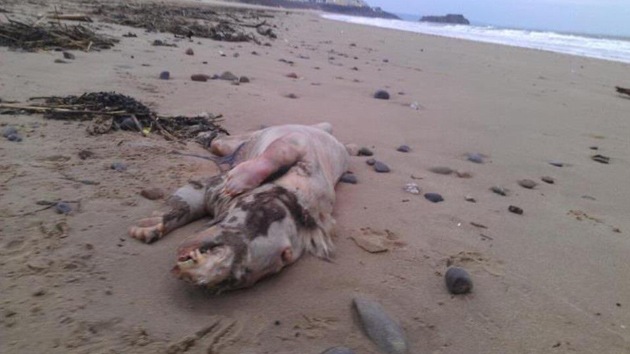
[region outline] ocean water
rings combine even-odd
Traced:
[[[351,23],[366,25],[412,32],[483,42],[535,49],[626,63],[630,63],[630,40],[615,38],[601,38],[587,35],[565,34],[548,31],[540,31],[498,28],[490,26],[459,25],[439,24],[415,21],[410,21],[369,18],[332,14],[323,14],[323,18]]]

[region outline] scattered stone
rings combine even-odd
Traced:
[[[362,328],[371,341],[385,353],[390,354],[402,354],[407,353],[408,347],[404,333],[400,325],[393,320],[377,302],[361,297],[355,297],[353,300],[353,306],[357,312]]]
[[[358,156],[372,156],[373,154],[373,153],[369,148],[365,147],[361,147],[358,152]]]
[[[170,72],[168,71],[164,71],[160,73],[159,78],[162,80],[169,80],[170,78]]]
[[[219,79],[231,81],[235,81],[239,79],[238,77],[229,71],[224,71],[219,77]]]
[[[596,146],[592,146],[590,147],[589,148],[589,149],[594,150],[598,150],[598,147]]]
[[[397,149],[397,151],[401,152],[406,153],[410,152],[411,148],[407,145],[400,145]]]
[[[164,197],[164,192],[162,189],[158,188],[145,188],[147,189],[143,189],[140,193],[140,195],[147,199],[151,200],[155,200],[160,199]]]
[[[501,187],[495,186],[494,186],[490,188],[491,191],[502,196],[507,196],[509,190]]]
[[[60,202],[56,203],[54,208],[57,213],[67,215],[71,213],[73,209],[70,204],[69,204],[65,202]]]
[[[155,46],[175,47],[177,47],[177,45],[175,44],[170,44],[158,39],[157,39],[153,41],[152,45]]]
[[[557,161],[549,161],[549,164],[557,167],[563,167],[564,165],[564,163]]]
[[[408,183],[404,186],[403,190],[406,192],[413,194],[420,194],[421,190],[418,184],[411,182],[413,183]]]
[[[204,74],[194,74],[190,76],[192,81],[202,82],[206,82],[209,78],[209,76]]]
[[[94,157],[95,155],[92,151],[88,150],[81,150],[80,152],[79,150],[78,157],[82,160],[83,160]]]
[[[551,177],[547,176],[543,176],[542,178],[541,176],[541,180],[546,183],[550,184],[554,184],[555,182],[555,180]]]
[[[375,159],[371,158],[367,160],[366,159],[366,164],[370,165],[371,166],[375,165],[376,161]]]
[[[121,172],[126,171],[128,167],[125,163],[119,162],[115,162],[111,164],[111,169],[116,170],[114,171]]]
[[[484,163],[484,157],[482,154],[476,153],[469,153],[465,156],[467,156],[467,160],[471,162],[480,164]]]
[[[436,167],[433,167],[428,170],[434,173],[444,175],[448,175],[454,172],[454,170],[449,167],[440,166]]]
[[[249,83],[250,81],[250,79],[246,76],[242,76],[239,78],[239,82],[242,83]]]
[[[235,58],[237,58],[241,55],[238,53],[234,53],[233,56]]]
[[[66,59],[70,60],[74,60],[76,58],[75,55],[69,52],[65,51],[61,52],[63,53],[63,57]]]
[[[374,93],[373,97],[376,99],[389,100],[390,96],[390,95],[387,91],[383,90],[378,90]]]
[[[386,173],[390,172],[390,168],[384,163],[376,160],[373,166],[374,170],[379,173]]]
[[[472,196],[471,195],[467,195],[466,194],[465,199],[467,202],[476,203],[476,199]]]
[[[345,144],[346,150],[350,156],[358,156],[359,148],[357,144]]]
[[[194,52],[192,48],[188,48],[185,52],[186,55],[190,55],[190,56],[194,55]]]
[[[252,50],[251,55],[259,55],[259,53],[255,51],[253,51]]]
[[[361,248],[366,251],[370,253],[379,253],[388,251],[389,249],[385,244],[385,239],[379,235],[367,233],[368,234],[354,235],[350,238]]]
[[[528,189],[532,189],[538,185],[535,181],[528,179],[522,179],[524,180],[519,180],[518,183],[521,187]]]
[[[46,289],[44,288],[38,288],[32,293],[32,297],[33,296],[37,297],[42,296],[46,294]]]
[[[332,347],[327,349],[320,354],[355,354],[355,352],[351,349],[346,347],[340,346],[338,347]]]
[[[17,133],[15,133],[7,136],[6,139],[13,142],[21,142],[23,140],[21,136]]]
[[[296,99],[299,97],[296,94],[292,93],[285,95],[284,97],[292,99]]]
[[[424,195],[425,199],[426,199],[434,203],[438,203],[444,201],[443,197],[440,194],[436,193],[427,193]]]
[[[610,158],[606,156],[598,154],[591,157],[594,161],[604,164],[609,164],[610,160]]]
[[[299,78],[297,74],[295,73],[290,73],[285,76],[289,78],[297,79]]]
[[[345,183],[353,184],[357,184],[358,183],[358,179],[357,178],[354,174],[350,172],[346,172],[341,176],[339,181]]]
[[[516,206],[510,205],[508,208],[509,211],[516,214],[521,215],[523,214],[523,209]]]
[[[458,267],[451,267],[446,271],[445,278],[446,286],[448,290],[451,294],[465,294],[470,292],[473,288],[473,284],[470,276],[467,271],[462,268]]]
[[[18,134],[17,128],[16,128],[12,126],[7,126],[3,128],[2,132],[2,136],[6,138],[10,137],[9,136]]]
[[[55,63],[61,64],[65,64],[69,63],[69,62],[62,59],[55,59],[54,62]]]
[[[581,196],[581,198],[593,201],[597,200],[595,199],[597,198],[588,195],[585,195]]]
[[[354,66],[356,67],[352,67],[351,70],[356,71],[360,70],[357,68],[359,67]]]

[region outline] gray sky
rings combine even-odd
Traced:
[[[372,6],[378,6],[389,12],[403,13],[415,15],[442,15],[448,13],[459,13],[464,15],[470,20],[474,22],[499,26],[577,32],[625,36],[630,36],[630,0],[366,0]]]

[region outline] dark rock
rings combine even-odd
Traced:
[[[598,154],[591,157],[594,161],[604,164],[609,164],[610,160],[610,158],[606,156]]]
[[[550,184],[554,184],[555,182],[555,180],[551,177],[547,176],[543,176],[542,178],[541,176],[541,180],[546,183]]]
[[[164,197],[164,192],[162,189],[158,188],[145,188],[147,189],[143,189],[140,193],[140,195],[147,199],[151,200],[155,200],[160,199]]]
[[[238,53],[234,53],[233,56],[235,58],[237,58],[241,55]]]
[[[83,160],[94,157],[95,155],[92,151],[88,150],[82,150],[78,153],[78,157],[82,160]]]
[[[470,24],[469,20],[464,17],[463,15],[459,14],[448,14],[444,16],[425,16],[421,17],[420,21],[423,22],[443,23],[452,24],[457,24],[468,25]]]
[[[11,135],[19,134],[16,128],[12,126],[7,126],[2,129],[2,136],[6,138],[7,138]]]
[[[345,183],[353,184],[357,184],[358,180],[356,176],[354,174],[347,172],[341,176],[339,181]]]
[[[120,128],[124,130],[133,131],[137,131],[139,130],[137,124],[136,126],[136,122],[130,117],[125,117],[120,124]]]
[[[115,162],[111,164],[110,168],[116,171],[121,172],[126,171],[128,167],[125,163],[119,162]]]
[[[376,160],[372,158],[371,158],[367,160],[366,159],[366,164],[371,165],[369,166],[373,166],[376,162]]]
[[[409,146],[407,145],[400,145],[397,149],[397,151],[406,153],[410,151],[411,150]]]
[[[523,214],[523,209],[519,207],[511,205],[508,208],[509,211],[516,214],[521,215]]]
[[[234,81],[238,80],[239,78],[235,75],[229,71],[225,71],[218,77],[223,80]]]
[[[71,205],[65,202],[59,202],[57,203],[56,203],[54,208],[57,213],[67,215],[71,213],[73,209]]]
[[[373,153],[369,148],[365,147],[361,147],[358,151],[358,156],[372,156],[373,154]]]
[[[299,78],[297,74],[295,73],[290,73],[285,76],[289,78],[297,79]]]
[[[195,74],[191,76],[191,80],[193,81],[202,82],[206,82],[209,78],[209,76],[204,74]]]
[[[390,354],[402,354],[407,353],[408,348],[406,339],[403,331],[399,324],[392,319],[385,311],[379,303],[362,297],[355,297],[353,300],[353,306],[357,313],[362,328],[371,341],[385,353]]]
[[[480,163],[478,164],[484,163],[484,157],[482,154],[476,153],[469,153],[465,156],[467,156],[467,160],[476,163]]]
[[[194,55],[194,52],[192,48],[188,48],[185,52],[186,55],[192,55],[190,56]]]
[[[352,349],[345,347],[339,346],[341,347],[332,347],[327,349],[320,354],[355,354],[355,353]]]
[[[532,189],[537,186],[537,183],[535,181],[528,179],[522,179],[524,180],[519,180],[518,183],[521,187],[528,189]]]
[[[430,171],[437,174],[448,175],[454,172],[454,170],[449,167],[439,166],[438,167],[434,167],[429,169],[429,171]]]
[[[448,291],[452,294],[463,294],[468,293],[473,289],[473,284],[470,276],[467,271],[462,268],[458,267],[452,267],[447,270],[445,276],[445,280]]]
[[[564,165],[564,163],[557,161],[550,161],[549,164],[557,167],[563,167]]]
[[[42,296],[46,294],[46,289],[44,288],[37,288],[34,292],[33,290],[32,296],[37,297]]]
[[[160,73],[159,78],[162,80],[169,80],[170,78],[170,72],[168,71],[164,71]]]
[[[250,81],[250,79],[246,76],[242,76],[239,78],[239,82],[242,83],[249,83]]]
[[[444,201],[443,197],[440,194],[436,193],[427,193],[424,195],[425,199],[426,199],[434,203],[438,203]]]
[[[388,63],[390,61],[388,59],[384,59],[382,60],[384,63]]]
[[[55,58],[54,63],[63,64],[67,64],[68,62],[62,59],[56,59]]]
[[[491,191],[502,196],[507,196],[507,195],[509,191],[506,189],[501,187],[495,186],[494,186],[490,188]]]
[[[352,67],[351,70],[356,71],[360,70],[357,68],[359,67],[354,66],[356,67]]]
[[[379,173],[386,173],[390,172],[390,168],[384,163],[376,160],[373,166],[374,170]]]
[[[285,95],[286,98],[295,99],[299,98],[298,97],[296,94],[292,93]]]
[[[23,140],[21,136],[17,133],[15,133],[7,136],[6,139],[13,142],[21,142]]]
[[[63,53],[63,57],[66,59],[73,60],[76,58],[74,54],[70,53],[71,52],[63,51],[65,52],[61,52]]]
[[[373,97],[376,99],[388,100],[390,98],[390,94],[387,91],[383,90],[378,90],[374,93]]]
[[[259,53],[255,51],[252,51],[251,54],[254,55],[259,55]]]
[[[589,148],[592,150],[598,150],[598,147],[596,146],[590,146]]]

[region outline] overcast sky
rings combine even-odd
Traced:
[[[630,36],[630,0],[366,0],[372,6],[379,6],[385,11],[415,15],[442,15],[448,13],[462,14],[473,22],[499,26],[577,32],[626,36]]]

